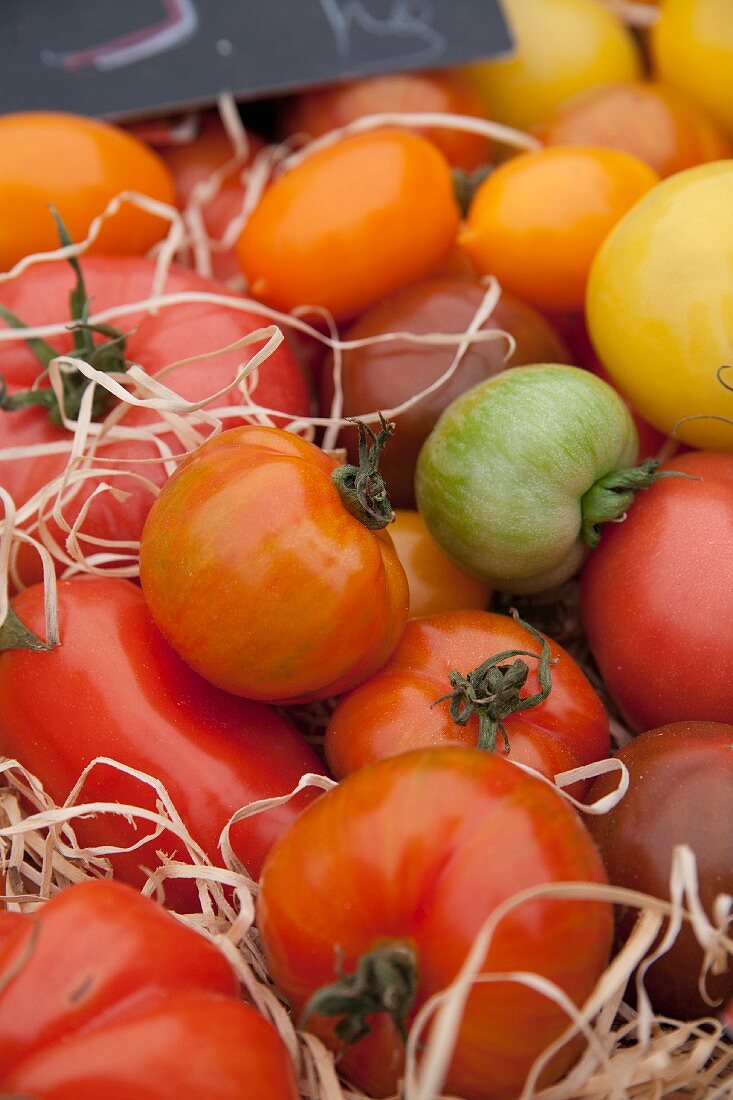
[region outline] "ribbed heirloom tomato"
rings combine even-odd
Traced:
[[[237,1000],[238,979],[221,953],[202,936],[179,923],[152,901],[117,882],[98,880],[67,887],[33,913],[0,912],[0,1087],[4,1093],[42,1100],[187,1100],[297,1100],[298,1090],[286,1047],[272,1026],[252,1008]]]
[[[249,426],[228,431],[207,442],[185,460],[164,487],[148,516],[141,540],[140,572],[143,589],[156,623],[180,655],[211,682],[239,696],[283,703],[326,697],[353,686],[381,667],[397,643],[407,618],[408,594],[405,574],[385,529],[393,514],[375,463],[389,431],[385,426],[369,453],[363,428],[361,466],[342,466],[308,441],[278,429]]]

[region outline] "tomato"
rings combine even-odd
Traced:
[[[509,57],[480,62],[469,67],[466,71],[482,98],[487,115],[500,122],[526,129],[545,119],[561,103],[583,89],[607,83],[635,79],[641,73],[641,57],[631,34],[606,6],[596,0],[503,0],[516,43],[516,52]]]
[[[385,529],[392,513],[378,474],[368,478],[360,495],[332,478],[339,464],[311,443],[279,429],[248,427],[226,431],[194,451],[169,480],[149,513],[140,544],[140,573],[143,589],[158,626],[183,658],[214,684],[238,695],[280,703],[327,697],[355,685],[381,666],[395,647],[407,619],[408,597],[406,577]],[[349,480],[348,467],[341,466],[340,478]]]
[[[0,116],[0,207],[6,212],[0,230],[0,270],[6,270],[27,254],[52,250],[58,247],[56,225],[48,210],[49,202],[55,205],[73,241],[84,239],[94,218],[102,213],[109,201],[123,191],[135,191],[168,205],[175,202],[174,184],[164,162],[140,141],[112,124],[80,116],[60,113],[27,112]],[[167,233],[169,221],[126,203],[105,225],[91,249],[97,253],[142,254]]]
[[[384,757],[414,749],[447,744],[480,745],[485,732],[479,717],[483,709],[487,728],[503,714],[505,737],[494,727],[495,743],[484,746],[531,766],[548,776],[608,757],[610,750],[608,720],[602,703],[574,659],[550,639],[543,663],[541,641],[513,618],[488,612],[467,610],[448,612],[410,621],[394,654],[377,674],[340,700],[330,720],[324,745],[330,769],[337,778]],[[498,662],[512,672],[504,672],[497,685],[488,683],[495,670],[459,686],[460,693],[452,699],[454,669],[465,679],[492,657],[514,651],[516,656]],[[527,710],[515,710],[519,700],[541,693],[540,665],[551,684],[548,695]],[[527,671],[526,683],[512,687],[512,676],[522,664]],[[472,684],[476,696],[489,700],[483,708],[467,706]],[[456,701],[471,714],[466,724],[457,722]]]
[[[163,382],[186,400],[199,401],[227,385],[257,347],[224,352],[207,359],[165,370],[171,363],[223,347],[268,323],[251,310],[238,311],[220,303],[177,303],[154,314],[143,310],[120,317],[116,324],[128,334],[124,354],[152,375],[162,374]],[[133,439],[104,442],[97,451],[102,469],[113,462],[130,476],[89,477],[62,511],[71,524],[102,480],[130,495],[124,500],[115,500],[109,492],[95,498],[83,523],[83,533],[94,538],[131,544],[138,540],[155,491],[167,477],[157,447],[151,442]],[[70,442],[70,432],[54,426],[40,407],[0,413],[0,481],[20,507],[45,485],[62,474],[68,458],[68,451],[34,457],[33,461],[3,455],[3,448]],[[74,285],[74,273],[67,263],[37,264],[0,288],[0,303],[31,325],[58,323],[69,319],[69,294]],[[153,260],[129,257],[90,257],[83,260],[84,279],[94,312],[146,300],[150,295],[155,268]],[[309,413],[309,392],[303,373],[289,349],[283,343],[260,368],[251,399],[263,406],[299,416]],[[0,372],[13,392],[32,386],[42,367],[22,340],[0,343]],[[164,293],[226,294],[221,285],[174,266],[165,281]],[[128,407],[121,421],[123,428],[157,421],[157,414]],[[21,571],[26,584],[40,579],[40,565],[35,555],[27,554]],[[70,352],[73,338],[66,333],[48,340],[57,352]],[[238,388],[215,403],[235,407],[244,400]],[[56,555],[64,561],[64,535],[53,520],[49,527],[61,545]],[[163,436],[175,455],[184,447],[173,434]],[[83,548],[92,553],[96,546],[87,542]],[[135,474],[144,476],[153,486],[144,484]]]
[[[467,608],[484,609],[491,598],[491,589],[463,573],[448,559],[431,538],[420,515],[416,511],[398,509],[389,530],[398,557],[407,575],[409,591],[409,616],[414,617]]]
[[[582,309],[588,275],[594,257],[605,236],[626,212],[659,181],[655,172],[640,160],[618,150],[587,146],[558,146],[516,156],[499,167],[478,188],[459,239],[481,273],[495,275],[505,289],[544,309]]]
[[[308,90],[285,100],[281,130],[287,135],[299,133],[315,138],[365,116],[387,112],[414,113],[444,113],[480,118],[485,118],[481,101],[464,76],[457,71],[446,70],[403,73],[383,73],[336,85]],[[411,128],[437,145],[452,166],[471,172],[485,165],[491,159],[491,147],[488,138],[449,127],[433,127]]]
[[[710,921],[717,895],[733,893],[733,836],[729,827],[730,806],[733,799],[733,726],[697,720],[666,725],[643,733],[621,748],[617,755],[629,771],[629,788],[623,799],[608,813],[591,818],[588,825],[601,853],[611,883],[647,893],[661,899],[670,899],[670,877],[674,846],[684,844],[691,848],[696,862],[700,901]],[[711,1001],[706,1001],[697,989],[704,953],[691,927],[685,921],[671,949],[650,966],[643,980],[656,1012],[682,1020],[713,1014],[721,1000],[733,996],[733,960],[729,957],[727,970],[719,974],[711,973],[704,984]],[[629,907],[618,908],[617,939],[621,944],[630,933],[639,910]],[[596,779],[589,796],[593,800],[613,790],[616,780],[609,775]]]
[[[588,90],[560,105],[538,130],[538,136],[548,145],[600,145],[628,152],[646,163],[662,177],[708,161],[733,156],[733,145],[719,126],[683,94],[661,83],[650,81],[636,81],[608,85]]]
[[[482,329],[507,331],[517,344],[506,362],[510,347],[506,338],[470,345],[450,380],[393,419],[397,429],[381,460],[380,467],[394,505],[407,508],[415,507],[414,474],[419,450],[443,410],[459,394],[499,372],[505,366],[547,361],[569,362],[568,351],[547,322],[534,309],[508,294],[502,294],[489,319],[482,325]],[[342,352],[343,417],[353,417],[397,407],[437,381],[450,367],[457,347],[422,344],[401,340],[389,340]],[[486,293],[475,279],[443,278],[431,279],[400,290],[373,307],[343,333],[343,339],[351,341],[381,337],[388,333],[464,333],[469,327]],[[322,373],[321,414],[330,415],[334,391],[333,358],[329,358]],[[346,446],[350,461],[355,461],[357,450],[353,427],[340,432],[337,445]]]
[[[689,452],[663,464],[662,469],[684,472],[688,478],[666,477],[633,503],[624,524],[608,525],[582,573],[582,616],[588,642],[610,694],[634,730],[685,720],[733,722],[733,631],[733,557],[733,455],[711,452]]]
[[[703,107],[733,135],[733,102],[730,92],[730,73],[733,62],[733,12],[728,0],[665,0],[660,9],[660,18],[651,31],[651,51],[654,68],[661,79],[682,90]]]
[[[0,991],[0,1086],[4,1092],[32,1096],[40,1100],[134,1100],[163,1100],[173,1095],[182,1100],[196,1100],[213,1095],[224,1100],[297,1100],[298,1090],[286,1047],[271,1024],[250,1007],[237,1001],[238,982],[225,957],[207,940],[128,887],[112,881],[94,880],[66,888],[33,913],[0,913],[0,966],[5,980]]]
[[[577,571],[597,536],[597,525],[624,512],[630,499],[618,493],[623,485],[630,494],[628,470],[638,450],[636,433],[627,407],[613,389],[587,371],[563,365],[543,364],[509,369],[460,396],[446,409],[420,452],[416,474],[418,508],[438,545],[463,569],[503,592],[530,593],[560,585]]]
[[[254,800],[289,793],[304,772],[322,772],[317,757],[289,725],[268,707],[222,693],[196,675],[170,648],[154,626],[139,587],[118,578],[80,578],[59,583],[59,618],[61,645],[51,652],[7,651],[0,655],[0,753],[17,759],[40,779],[50,797],[61,804],[85,767],[96,756],[105,756],[159,778],[193,837],[214,863],[220,862],[219,836],[231,815]],[[278,808],[240,822],[232,830],[233,849],[255,879],[270,845],[308,801],[307,793]],[[106,766],[95,768],[85,783],[82,798],[155,809],[156,793],[128,775]],[[116,876],[138,885],[148,879],[143,868],[159,866],[158,849],[190,863],[185,847],[170,832],[129,853],[112,857]],[[143,822],[136,831],[123,817],[107,813],[73,822],[81,845],[127,845],[139,840],[152,827]],[[19,619],[38,636],[44,633],[43,588],[38,584],[18,594],[12,605]],[[168,897],[178,906],[191,896],[190,885],[173,879],[165,884]]]
[[[589,331],[599,357],[620,390],[630,399],[643,417],[660,430],[694,446],[715,449],[733,449],[733,431],[729,424],[713,418],[733,416],[733,398],[717,375],[720,367],[731,362],[733,350],[733,314],[730,308],[730,272],[733,261],[733,226],[728,215],[733,183],[733,159],[686,170],[666,180],[644,197],[613,229],[596,256],[589,279],[586,311]]]
[[[406,1029],[422,1005],[456,976],[480,928],[499,905],[526,887],[564,881],[603,882],[599,857],[580,819],[553,789],[493,754],[447,747],[415,751],[359,770],[313,804],[273,850],[264,869],[258,901],[258,923],[270,973],[297,1013],[301,1013],[312,994],[341,974],[351,974],[364,956],[400,958],[408,992],[415,981],[414,999],[403,997]],[[567,1016],[555,1003],[518,982],[477,982],[470,990],[444,1086],[445,1092],[472,1100],[515,1096],[536,1056],[567,1027]],[[521,904],[502,919],[480,970],[491,973],[530,969],[556,982],[577,1005],[588,995],[604,965],[611,931],[610,908],[603,902],[544,898]],[[403,1046],[398,1026],[382,1011],[367,1019],[368,1033],[341,1052],[338,1065],[346,1077],[374,1096],[394,1095],[403,1066]],[[574,1041],[553,1058],[540,1077],[539,1086],[558,1078],[579,1054],[580,1044]],[[332,1022],[314,1011],[307,1025],[333,1047],[342,1047]]]
[[[312,154],[279,177],[267,190],[245,226],[237,246],[238,258],[253,295],[280,309],[290,310],[299,305],[320,305],[341,319],[362,311],[388,293],[428,275],[447,256],[456,236],[459,217],[448,163],[432,144],[416,134],[397,130],[379,130],[350,136]]]

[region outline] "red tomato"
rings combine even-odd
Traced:
[[[455,670],[465,677],[489,658],[513,650],[527,650],[538,658],[518,656],[529,670],[526,682],[518,691],[522,700],[540,691],[538,672],[541,645],[524,626],[509,617],[486,611],[454,611],[410,621],[394,654],[377,674],[341,700],[332,716],[326,735],[325,749],[330,768],[338,778],[381,758],[417,748],[445,744],[476,745],[480,737],[478,712],[473,713],[465,725],[458,724],[451,715],[450,701],[435,702],[452,691],[451,673]],[[551,690],[546,699],[530,709],[509,714],[504,720],[511,758],[530,765],[550,778],[559,772],[607,757],[610,751],[608,720],[602,704],[578,665],[560,646],[549,640]],[[484,682],[474,686],[478,697],[495,695],[497,689]],[[496,752],[507,754],[501,733],[496,739]],[[505,686],[503,698],[517,699]]]
[[[120,318],[118,327],[129,334],[124,352],[129,360],[140,364],[153,376],[175,361],[223,347],[269,322],[252,311],[240,312],[218,304],[184,303],[161,309],[157,314],[140,312]],[[51,424],[43,410],[39,407],[0,414],[0,483],[9,490],[18,507],[64,470],[69,452],[26,459],[3,458],[1,449],[70,440],[70,433]],[[76,278],[67,263],[48,263],[35,266],[13,281],[0,285],[0,303],[30,325],[58,323],[69,319],[69,294]],[[153,260],[127,257],[88,257],[81,262],[93,312],[148,299],[155,270]],[[95,498],[84,522],[83,531],[96,539],[137,541],[152,500],[152,491],[137,479],[123,476],[108,480],[115,487],[131,494],[121,503],[107,493]],[[287,346],[282,344],[260,369],[252,399],[265,407],[299,415],[309,412],[309,393],[303,373]],[[164,373],[162,381],[187,400],[198,401],[224,387],[255,349],[247,348],[216,355],[202,362],[186,364]],[[0,343],[0,371],[11,391],[29,388],[42,370],[38,361],[23,342]],[[160,458],[156,446],[142,440],[112,442],[98,449],[101,462]],[[163,288],[166,294],[189,292],[227,294],[220,285],[173,266]],[[122,464],[122,468],[142,475],[161,486],[167,476],[159,460],[138,464]],[[63,510],[71,523],[103,477],[87,479],[78,495]],[[155,414],[131,408],[123,416],[122,425],[139,425],[156,419]],[[39,560],[29,554],[23,573],[27,584],[40,578]],[[64,334],[49,341],[58,352],[70,352],[72,339]],[[216,403],[237,406],[243,398],[237,389]],[[163,437],[177,454],[182,447],[172,435]],[[63,545],[63,536],[52,521],[51,528]]]
[[[0,968],[5,979],[0,992],[0,1086],[5,1094],[17,1093],[45,1100],[164,1100],[174,1095],[180,1100],[196,1100],[215,1095],[218,1100],[297,1100],[297,1085],[285,1045],[271,1025],[253,1009],[237,1000],[238,982],[224,956],[208,941],[129,888],[113,881],[95,880],[65,888],[33,914],[0,912]]]
[[[60,646],[51,652],[6,651],[0,655],[0,753],[18,760],[40,778],[48,794],[58,803],[65,799],[85,766],[96,756],[106,756],[159,778],[191,834],[213,862],[222,860],[218,850],[219,834],[235,811],[253,801],[289,792],[304,773],[323,771],[316,756],[294,730],[270,708],[220,692],[194,673],[170,648],[154,626],[139,587],[117,578],[79,578],[59,584]],[[232,840],[238,856],[255,879],[270,845],[309,800],[308,792],[280,807],[249,818],[233,827]],[[117,801],[154,810],[156,797],[152,790],[129,776],[106,766],[94,769],[84,787],[84,800]],[[148,877],[140,867],[157,867],[159,848],[188,863],[184,846],[170,833],[130,853],[112,857],[117,876],[139,885]],[[121,816],[106,814],[73,823],[81,845],[130,844],[151,828],[143,822],[136,832]],[[34,634],[43,635],[43,590],[39,584],[20,593],[12,603],[19,618]],[[172,880],[165,887],[175,904],[191,895],[188,886]]]
[[[387,112],[418,113],[446,113],[479,118],[486,118],[480,98],[460,72],[446,70],[433,72],[383,73],[350,82],[308,90],[285,101],[282,130],[286,134],[303,133],[315,138],[365,116]],[[488,138],[449,127],[432,127],[412,128],[437,146],[452,166],[471,172],[485,165],[491,159],[491,147]]]
[[[199,447],[170,478],[151,510],[143,532],[140,554],[140,579],[154,619],[179,654],[211,682],[239,696],[286,703],[330,696],[358,684],[382,665],[397,644],[407,617],[408,595],[406,578],[386,530],[374,528],[376,521],[354,502],[345,503],[331,476],[339,464],[311,443],[278,429],[249,427],[227,431]],[[370,500],[380,495],[379,481],[365,491]],[[384,529],[387,516],[377,521]]]
[[[404,996],[406,1029],[424,1002],[454,979],[484,922],[502,902],[529,886],[566,881],[604,882],[600,859],[579,817],[554,790],[496,756],[469,749],[433,748],[391,759],[355,773],[311,806],[272,851],[263,872],[258,907],[258,924],[271,976],[299,1014],[314,992],[343,973],[351,974],[367,953],[392,948],[408,981],[415,981],[414,999]],[[535,1057],[566,1028],[568,1017],[553,1001],[517,982],[477,982],[469,994],[444,1087],[445,1092],[472,1100],[516,1096]],[[557,983],[576,1004],[581,1004],[603,969],[611,934],[611,908],[601,901],[542,899],[521,904],[501,920],[480,970],[491,973],[529,969]],[[396,1023],[383,1011],[367,1019],[368,1033],[339,1054],[339,1067],[346,1077],[374,1096],[394,1095],[403,1066],[403,1043]],[[552,1059],[540,1078],[540,1087],[558,1078],[576,1058],[582,1045],[574,1040]],[[307,1025],[333,1047],[341,1048],[333,1023],[316,1011]]]
[[[409,614],[411,618],[467,608],[485,609],[491,597],[491,590],[481,582],[469,577],[458,569],[432,539],[422,518],[416,511],[397,509],[394,521],[390,526],[390,536],[407,577],[410,597]]]
[[[629,770],[629,790],[610,812],[590,818],[588,825],[601,853],[611,883],[669,900],[670,876],[674,846],[684,844],[692,849],[696,862],[700,901],[710,920],[715,899],[720,894],[733,894],[733,834],[730,828],[730,808],[733,803],[733,725],[691,720],[667,725],[640,734],[616,753]],[[685,922],[671,949],[651,965],[643,981],[656,1011],[682,1020],[715,1013],[717,1004],[733,995],[733,959],[729,958],[726,972],[708,975],[705,986],[712,1005],[701,996],[698,986],[704,953],[690,925]],[[618,907],[617,940],[622,944],[631,932],[639,910],[632,907]],[[616,788],[616,776],[608,775],[595,780],[588,799],[593,801]]]
[[[665,477],[636,498],[624,523],[605,524],[600,543],[583,567],[581,595],[583,622],[591,649],[610,694],[632,728],[638,730],[683,720],[733,722],[733,554],[733,455],[713,452],[690,452],[663,464],[661,470],[676,470],[695,478]]]

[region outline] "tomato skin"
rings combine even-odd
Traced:
[[[728,823],[733,792],[733,725],[700,721],[671,723],[642,733],[620,749],[616,755],[628,768],[630,781],[628,793],[612,810],[589,820],[589,829],[599,848],[611,883],[669,900],[669,882],[674,846],[686,843],[695,854],[701,904],[711,919],[716,896],[733,893],[733,837]],[[697,989],[704,954],[691,928],[685,922],[672,948],[648,969],[644,983],[656,1012],[684,1020],[715,1013],[717,1007],[706,1002]],[[729,965],[726,973],[708,976],[706,988],[715,1003],[733,996],[733,971]],[[638,910],[621,907],[617,918],[617,939],[620,944],[630,935]],[[610,775],[595,780],[588,798],[594,800],[613,790],[616,780]]]
[[[396,430],[379,464],[394,507],[414,508],[415,504],[414,476],[419,450],[445,408],[460,394],[500,372],[505,367],[540,362],[570,362],[569,352],[543,317],[529,305],[504,292],[482,329],[507,331],[517,343],[510,357],[506,338],[472,345],[466,352],[450,381],[395,418]],[[456,349],[392,340],[342,352],[343,416],[360,416],[370,412],[395,408],[435,382],[450,367]],[[356,340],[402,331],[420,334],[466,332],[486,292],[476,279],[442,277],[421,282],[396,292],[367,311],[342,335],[345,340]],[[329,357],[323,370],[320,403],[322,416],[329,416],[334,392],[333,359]],[[350,462],[356,462],[358,448],[353,428],[340,432],[337,445],[346,447]]]
[[[324,746],[330,769],[337,778],[384,757],[431,745],[455,744],[476,746],[479,720],[475,714],[464,727],[456,724],[450,716],[449,699],[435,706],[435,701],[451,691],[450,672],[457,668],[464,676],[490,657],[507,650],[522,649],[541,655],[540,645],[525,628],[510,617],[489,612],[468,610],[443,613],[410,621],[394,654],[377,674],[340,700],[329,722]],[[532,766],[551,779],[558,772],[606,758],[610,752],[608,719],[603,705],[578,665],[561,647],[550,639],[552,688],[547,699],[532,709],[507,717],[505,724],[510,746],[510,759]],[[540,691],[536,660],[524,658],[531,672],[521,694],[522,698]],[[507,755],[502,735],[498,735],[495,752]]]
[[[79,578],[59,583],[60,646],[47,654],[15,650],[0,654],[0,752],[17,759],[41,780],[48,794],[58,803],[65,799],[84,767],[96,756],[106,756],[160,778],[192,835],[215,863],[219,861],[218,836],[233,812],[255,800],[289,792],[306,771],[322,772],[318,758],[294,730],[269,707],[223,694],[195,674],[170,648],[154,626],[138,586],[117,578]],[[255,879],[270,845],[309,799],[307,792],[283,806],[235,825],[232,831],[234,849]],[[155,794],[141,783],[111,768],[95,768],[84,786],[84,799],[121,802],[155,809]],[[157,847],[189,863],[184,847],[169,833],[136,851],[112,857],[116,875],[137,885],[148,879],[141,866],[158,866]],[[74,823],[81,844],[130,844],[144,833],[134,831],[120,816],[107,814]],[[27,627],[42,636],[44,628],[42,585],[20,592],[12,605]],[[174,905],[190,897],[190,884],[173,880],[164,885]]]
[[[165,486],[149,514],[141,540],[140,577],[154,620],[180,655],[211,682],[236,695],[273,702],[295,702],[337,694],[365,678],[382,665],[396,645],[407,617],[408,597],[406,577],[386,531],[371,531],[347,511],[330,476],[338,462],[305,440],[277,429],[250,426],[221,433],[191,454]]]
[[[419,984],[413,1012],[454,977],[485,920],[497,905],[529,885],[562,880],[604,881],[600,860],[581,821],[554,790],[493,754],[449,747],[416,751],[359,770],[314,804],[273,850],[264,869],[258,901],[258,923],[271,975],[298,1013],[314,990],[333,981],[339,960],[348,974],[360,956],[386,939],[407,942],[416,952]],[[475,985],[469,996],[444,1091],[474,1100],[515,1097],[535,1056],[566,1026],[567,1018],[547,1000],[521,986],[501,982]],[[530,968],[558,982],[577,1003],[588,993],[604,964],[611,931],[610,908],[602,903],[541,900],[523,906],[501,921],[483,968],[490,972]],[[348,1078],[375,1096],[393,1095],[402,1067],[402,1043],[393,1025],[382,1016],[373,1016],[369,1036],[344,1050],[338,1065]],[[557,1078],[578,1054],[576,1045],[552,1062],[541,1084]],[[330,1022],[315,1014],[308,1025],[332,1047],[338,1047]],[[497,836],[514,838],[511,843],[497,844]]]
[[[394,522],[389,526],[389,533],[407,577],[409,590],[409,618],[469,608],[485,609],[491,597],[491,590],[485,585],[463,574],[443,553],[431,537],[421,517],[416,511],[396,509]]]
[[[0,234],[0,270],[7,270],[29,253],[50,251],[59,247],[57,227],[47,207],[53,202],[73,242],[85,238],[92,220],[103,211],[109,201],[123,190],[136,191],[166,204],[175,204],[174,184],[164,162],[154,152],[131,135],[108,123],[76,115],[48,112],[8,113],[0,118],[0,145],[4,151],[0,173],[0,208],[13,214],[4,218]],[[168,232],[168,221],[125,203],[119,213],[107,222],[90,250],[100,253],[141,255]]]
[[[478,188],[459,239],[481,274],[495,274],[504,288],[536,306],[552,310],[582,309],[588,275],[595,254],[609,231],[630,208],[659,181],[656,173],[638,158],[614,149],[581,145],[551,147],[514,157],[500,166]]]
[[[678,470],[696,479],[664,478],[635,500],[624,523],[605,526],[601,540],[584,567],[581,580],[581,605],[584,629],[605,684],[632,729],[639,730],[685,720],[733,722],[733,638],[730,627],[733,617],[733,576],[730,548],[733,543],[733,455],[713,452],[689,452],[663,464],[661,470]],[[710,676],[694,672],[710,668]]]
[[[430,141],[406,131],[382,130],[349,136],[313,154],[280,177],[267,190],[245,226],[237,246],[238,259],[254,296],[277,308],[288,311],[301,304],[327,307],[338,320],[357,314],[388,293],[428,275],[446,257],[455,239],[459,220],[449,165]]]
[[[285,101],[281,129],[286,135],[300,133],[316,138],[334,129],[342,127],[364,116],[386,112],[421,113],[446,113],[481,118],[485,117],[480,99],[463,75],[457,71],[446,70],[433,72],[383,73],[350,82],[305,91]],[[471,172],[488,163],[491,158],[491,146],[488,138],[455,129],[425,126],[410,128],[434,143],[452,166]]]
[[[208,940],[176,921],[159,906],[116,881],[94,880],[66,888],[32,914],[0,913],[0,965],[5,973],[22,961],[18,971],[0,993],[0,1087],[46,1100],[70,1100],[80,1096],[110,1100],[161,1100],[174,1094],[184,1100],[197,1100],[215,1089],[217,1097],[246,1100],[263,1096],[270,1100],[296,1100],[298,1093],[286,1049],[274,1029],[253,1009],[235,1000],[239,983],[223,956]]]

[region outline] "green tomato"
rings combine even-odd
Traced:
[[[585,370],[553,363],[508,369],[462,395],[448,406],[421,450],[416,471],[416,495],[419,509],[435,541],[463,570],[500,590],[520,594],[541,591],[564,582],[578,570],[597,535],[597,524],[623,514],[637,489],[648,484],[656,464],[649,464],[644,473],[627,469],[636,459],[638,444],[635,426],[623,401],[609,385]]]

